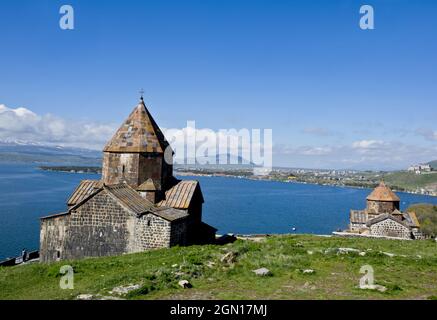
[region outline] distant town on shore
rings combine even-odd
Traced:
[[[297,168],[274,167],[268,175],[263,176],[253,175],[253,165],[236,164],[220,165],[201,165],[197,164],[175,165],[175,171],[176,175],[223,176],[272,181],[305,183],[363,188],[375,188],[382,179],[395,191],[426,195],[437,196],[437,160],[426,163],[412,164],[404,169],[395,171],[359,170],[346,169],[340,170]],[[32,145],[21,143],[0,143],[0,162],[23,163],[32,163],[47,171],[52,171],[78,173],[90,173],[101,174],[101,160],[99,151],[75,148],[50,147],[41,145]]]
[[[284,168],[276,167],[267,175],[253,175],[253,167],[246,165],[175,165],[175,173],[179,175],[200,176],[221,176],[259,180],[263,180],[285,182],[308,183],[314,184],[364,188],[375,188],[383,179],[393,190],[410,193],[437,196],[437,161],[433,161],[426,164],[422,164],[412,165],[405,170],[395,171],[374,171],[344,170],[311,169],[291,168]],[[40,166],[41,170],[52,171],[58,171],[76,173],[90,173],[101,174],[101,167],[97,166]]]

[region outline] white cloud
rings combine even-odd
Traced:
[[[361,141],[356,141],[352,143],[352,147],[355,149],[368,150],[380,149],[378,148],[384,147],[385,144],[384,141],[378,140],[359,140]]]
[[[273,165],[298,167],[327,168],[386,169],[398,169],[405,168],[411,164],[425,162],[437,159],[437,146],[421,146],[417,144],[407,144],[402,142],[373,139],[361,139],[348,144],[324,145],[298,145],[292,142],[287,145],[275,145],[273,149]],[[104,124],[95,122],[73,121],[49,114],[39,115],[26,108],[10,108],[0,104],[0,141],[25,141],[53,145],[88,148],[100,150],[118,128],[118,124]],[[195,134],[203,149],[210,147],[209,151],[214,151],[216,139],[231,135],[237,137],[240,132],[231,132],[225,134],[207,129],[196,129],[188,127],[183,129],[176,129],[172,132],[164,131],[172,144],[185,137],[190,140]],[[422,130],[416,132],[433,141],[437,140],[437,132],[430,130]],[[248,152],[247,148],[236,148],[230,144],[229,153],[236,155],[241,151],[243,158],[247,158],[243,152]],[[262,145],[258,142],[254,144],[262,149]],[[216,152],[210,152],[208,156],[213,156]],[[251,138],[251,146],[255,141]]]
[[[298,149],[298,151],[301,155],[314,156],[318,156],[327,155],[331,153],[332,153],[333,149],[330,147],[323,146],[321,147],[302,147]]]
[[[383,170],[402,169],[407,167],[412,164],[426,162],[437,159],[437,146],[432,147],[428,147],[403,143],[395,141],[371,140],[359,140],[347,145],[301,146],[295,147],[280,145],[276,145],[274,149],[274,156],[273,160],[275,165],[310,168],[350,169],[362,169]]]
[[[15,141],[52,145],[87,148],[101,150],[119,126],[92,122],[70,121],[50,114],[44,115],[39,115],[26,108],[9,108],[4,105],[0,105],[0,141]],[[184,159],[196,158],[205,159],[215,164],[216,155],[230,154],[236,157],[240,156],[247,162],[251,161],[257,163],[256,160],[260,158],[264,161],[268,157],[264,149],[266,136],[265,132],[261,133],[260,141],[251,130],[245,129],[238,130],[234,129],[214,131],[209,129],[197,129],[194,122],[188,122],[186,128],[178,129],[162,129],[176,154],[176,161],[183,163]]]
[[[9,108],[4,105],[0,105],[0,140],[5,141],[14,141],[18,140],[23,141],[36,142],[51,145],[57,145],[75,147],[80,147],[94,149],[101,149],[114,132],[117,127],[113,125],[103,124],[93,122],[71,121],[49,114],[43,115],[39,115],[26,108]]]
[[[161,129],[175,152],[175,159],[176,163],[184,163],[186,158],[193,162],[195,158],[199,163],[205,164],[208,162],[211,164],[216,163],[216,156],[228,155],[232,155],[237,162],[239,156],[247,163],[252,162],[260,165],[269,161],[271,162],[271,149],[272,137],[269,130],[229,129],[222,129],[215,131],[205,128],[200,129],[196,128],[194,121],[188,121],[186,127],[181,129],[174,128],[170,129]],[[227,163],[227,157],[220,158],[220,163]]]

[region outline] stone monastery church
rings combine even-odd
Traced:
[[[209,243],[215,240],[216,229],[202,222],[202,205],[204,201],[199,183],[195,181],[177,180],[173,175],[173,152],[162,132],[152,117],[142,99],[105,147],[103,151],[103,167],[101,180],[82,180],[67,202],[68,208],[66,212],[42,218],[40,232],[40,261],[45,262],[67,259],[76,259],[87,257],[107,256],[144,251],[149,249],[200,243]]]
[[[348,232],[351,233],[370,236],[389,237],[409,239],[418,239],[422,238],[419,222],[414,212],[400,212],[400,198],[382,181],[372,192],[367,198],[367,207],[363,210],[351,210],[350,215],[350,226]]]

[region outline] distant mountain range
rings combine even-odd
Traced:
[[[183,166],[230,166],[234,165],[245,166],[254,166],[254,164],[248,160],[240,156],[233,155],[228,153],[229,154],[223,154],[213,155],[208,157],[196,158],[198,159],[189,158],[185,159],[186,164],[177,164]]]
[[[101,151],[92,150],[80,148],[74,148],[58,146],[51,146],[35,143],[19,141],[0,141],[0,162],[43,163],[60,163],[72,165],[90,165],[101,164]]]
[[[100,166],[102,159],[102,152],[98,150],[57,146],[50,146],[36,143],[20,141],[0,141],[0,162],[40,163],[68,165],[77,166],[77,165],[90,166]],[[236,156],[229,154],[222,154],[210,157],[205,161],[210,163],[205,165],[191,159],[185,162],[191,164],[178,164],[175,166],[183,167],[190,166],[199,167],[214,167],[247,166],[251,167],[254,165],[240,156]],[[226,162],[226,164],[219,164],[219,160]]]
[[[23,141],[0,141],[0,162],[42,163],[69,165],[100,166],[102,159],[102,151],[79,148],[56,146],[51,146],[38,143]],[[221,167],[230,168],[234,166],[243,167],[254,167],[254,164],[243,157],[230,154],[221,154],[219,155],[214,155],[202,160],[206,160],[210,164],[200,164],[199,161],[189,158],[190,161],[186,161],[187,164],[176,164],[176,167]],[[437,170],[437,160],[427,162],[435,170]],[[219,164],[219,160],[226,162],[226,164]]]

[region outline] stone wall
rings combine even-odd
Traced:
[[[125,181],[130,185],[134,187],[138,187],[139,165],[139,153],[115,153],[105,152],[103,159],[102,178],[103,182],[107,185],[112,185],[121,183]]]
[[[71,212],[70,225],[65,243],[63,259],[76,259],[86,257],[90,257],[116,255],[122,254],[127,252],[129,241],[129,236],[131,231],[128,227],[133,224],[128,221],[134,219],[135,217],[110,196],[106,192],[102,191],[90,199],[80,207]]]
[[[117,153],[105,152],[103,159],[102,180],[107,185],[112,185],[121,183],[125,181],[134,188],[151,178],[160,191],[172,175],[173,166],[165,162],[162,154],[154,153]]]
[[[414,237],[414,239],[420,240],[421,239],[425,239],[425,237],[422,232],[421,232],[419,228],[412,228],[412,230],[411,230]]]
[[[350,229],[351,231],[355,231],[356,232],[361,231],[361,230],[366,228],[366,224],[364,223],[357,223],[351,222],[350,225]]]
[[[165,188],[167,180],[173,175],[173,168],[171,164],[167,164],[164,159],[162,154],[145,153],[139,155],[139,174],[138,181],[139,185],[151,178],[160,191]]]
[[[135,220],[134,230],[135,230],[132,238],[133,248],[134,251],[143,251],[149,249],[168,247],[170,246],[171,223],[163,219],[152,214],[146,214],[140,218]]]
[[[61,259],[63,255],[64,251],[64,241],[67,233],[70,220],[70,214],[63,214],[48,218],[44,218],[41,220],[40,233],[40,261],[43,262],[56,261]]]
[[[145,214],[139,218],[122,206],[105,191],[101,191],[75,210],[69,214],[43,219],[41,223],[41,261],[46,262],[69,259],[78,259],[86,257],[110,256],[142,251],[150,249],[169,247],[175,245],[185,245],[187,241],[187,232],[189,219],[183,219],[171,222],[152,214]]]
[[[367,208],[370,212],[383,213],[390,213],[397,209],[399,210],[399,203],[386,201],[376,201],[368,200],[367,203]]]
[[[370,226],[370,234],[378,236],[396,237],[403,238],[411,238],[411,230],[400,223],[388,218],[384,220],[376,223]]]
[[[200,223],[202,220],[202,206],[203,204],[201,200],[202,199],[199,190],[196,190],[196,191],[193,196],[193,198],[188,209],[188,213],[189,213],[191,219],[196,223]]]
[[[170,246],[174,246],[178,245],[182,246],[188,244],[188,238],[187,240],[188,232],[188,221],[187,219],[183,219],[173,222],[172,224],[170,240]]]

